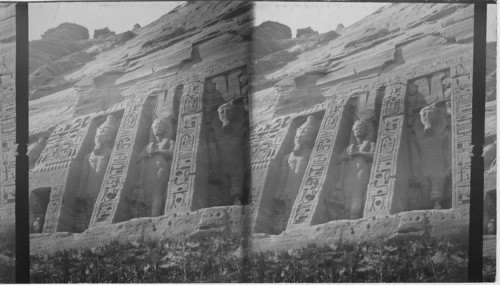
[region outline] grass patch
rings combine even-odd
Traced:
[[[426,239],[401,242],[388,242],[376,245],[364,244],[340,244],[328,246],[311,245],[297,250],[248,253],[242,245],[246,241],[232,236],[188,238],[185,242],[175,242],[167,240],[121,243],[115,242],[98,248],[62,251],[57,253],[31,256],[31,281],[38,283],[97,282],[101,283],[114,282],[154,283],[175,282],[462,282],[467,280],[467,245]],[[492,281],[495,277],[495,258],[485,258],[485,281]]]

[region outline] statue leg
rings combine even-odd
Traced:
[[[163,195],[154,195],[152,196],[151,211],[151,216],[154,217],[160,216],[162,211],[163,201]]]
[[[222,173],[220,176],[220,186],[219,190],[221,194],[220,196],[221,198],[224,202],[220,204],[225,205],[232,204],[231,197],[230,189],[231,185],[231,177],[230,173]]]
[[[433,202],[432,204],[431,195],[431,191],[432,187],[431,180],[429,176],[426,176],[421,179],[420,188],[421,186],[422,198],[421,208],[423,209],[427,209],[432,208]]]
[[[442,176],[433,176],[430,178],[432,186],[431,191],[431,199],[434,203],[434,209],[441,209],[441,203],[444,197],[445,181],[446,183],[444,175]]]
[[[244,173],[241,171],[235,171],[230,174],[230,183],[231,181],[230,196],[232,201],[234,205],[240,205],[241,203],[242,196],[243,192]]]

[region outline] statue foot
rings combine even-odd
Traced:
[[[238,197],[234,199],[233,204],[234,205],[241,205],[241,202],[239,198]]]

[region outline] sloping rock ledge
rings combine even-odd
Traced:
[[[320,245],[337,243],[379,242],[387,240],[409,240],[416,237],[431,237],[463,243],[467,243],[469,218],[467,210],[422,210],[401,213],[385,216],[369,217],[356,220],[340,220],[304,228],[289,230],[279,235],[273,235],[258,233],[252,235],[252,247],[253,251],[287,250],[300,248],[312,243]],[[66,249],[89,248],[102,246],[113,241],[123,242],[147,239],[153,240],[162,239],[182,240],[189,236],[198,235],[212,235],[229,230],[235,234],[241,235],[246,231],[244,226],[249,224],[244,206],[226,206],[201,209],[194,212],[174,213],[159,217],[151,218],[139,218],[115,224],[91,228],[82,233],[59,232],[52,234],[30,234],[30,254],[50,253]]]

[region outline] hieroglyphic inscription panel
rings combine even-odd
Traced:
[[[172,210],[188,210],[191,205],[194,186],[194,175],[196,171],[196,159],[200,138],[200,131],[202,123],[202,100],[203,84],[200,82],[192,82],[184,86],[184,95],[181,100],[180,112],[175,150],[168,186],[168,191],[165,212]]]
[[[151,115],[151,104],[145,103],[146,98],[140,98],[129,101],[125,109],[123,117],[121,121],[117,136],[100,190],[92,215],[89,228],[101,224],[107,224],[120,221],[124,219],[118,210],[120,205],[124,203],[125,191],[131,187],[137,181],[132,181],[131,169],[131,165],[135,163],[136,154],[142,146],[139,141],[144,136],[147,141],[147,128],[142,124],[145,116]]]
[[[15,155],[17,151],[16,136],[16,121],[15,117],[16,113],[15,106],[14,78],[12,73],[10,73],[1,77],[2,91],[0,95],[0,129],[1,133],[0,137],[1,141],[1,152],[2,158],[0,159],[1,163],[0,170],[1,180],[0,189],[1,193],[0,202],[0,207],[9,204],[13,204],[15,200]]]
[[[332,157],[334,154],[334,149],[341,120],[348,98],[341,98],[331,102],[325,112],[324,118],[321,124],[312,154],[303,179],[288,222],[287,229],[313,225],[317,208],[322,192],[326,191],[325,183],[329,170]]]
[[[471,142],[472,122],[472,84],[471,61],[465,61],[464,63],[451,67],[450,73],[451,77],[451,90],[452,88],[451,101],[452,111],[454,115],[452,117],[452,177],[453,185],[452,200],[452,208],[468,207],[470,203],[470,180],[471,162],[472,146]]]
[[[268,123],[258,125],[251,130],[250,139],[251,175],[250,204],[250,209],[253,220],[253,228],[255,232],[271,232],[274,227],[272,216],[272,201],[273,191],[277,186],[277,181],[276,177],[280,174],[275,170],[279,170],[281,159],[283,155],[284,142],[292,124],[292,116],[279,117]]]
[[[385,97],[383,98],[379,128],[375,154],[369,182],[367,189],[367,195],[364,212],[364,216],[391,213],[392,201],[393,196],[394,196],[398,157],[404,125],[404,119],[406,86],[401,83],[396,83],[387,87]]]

